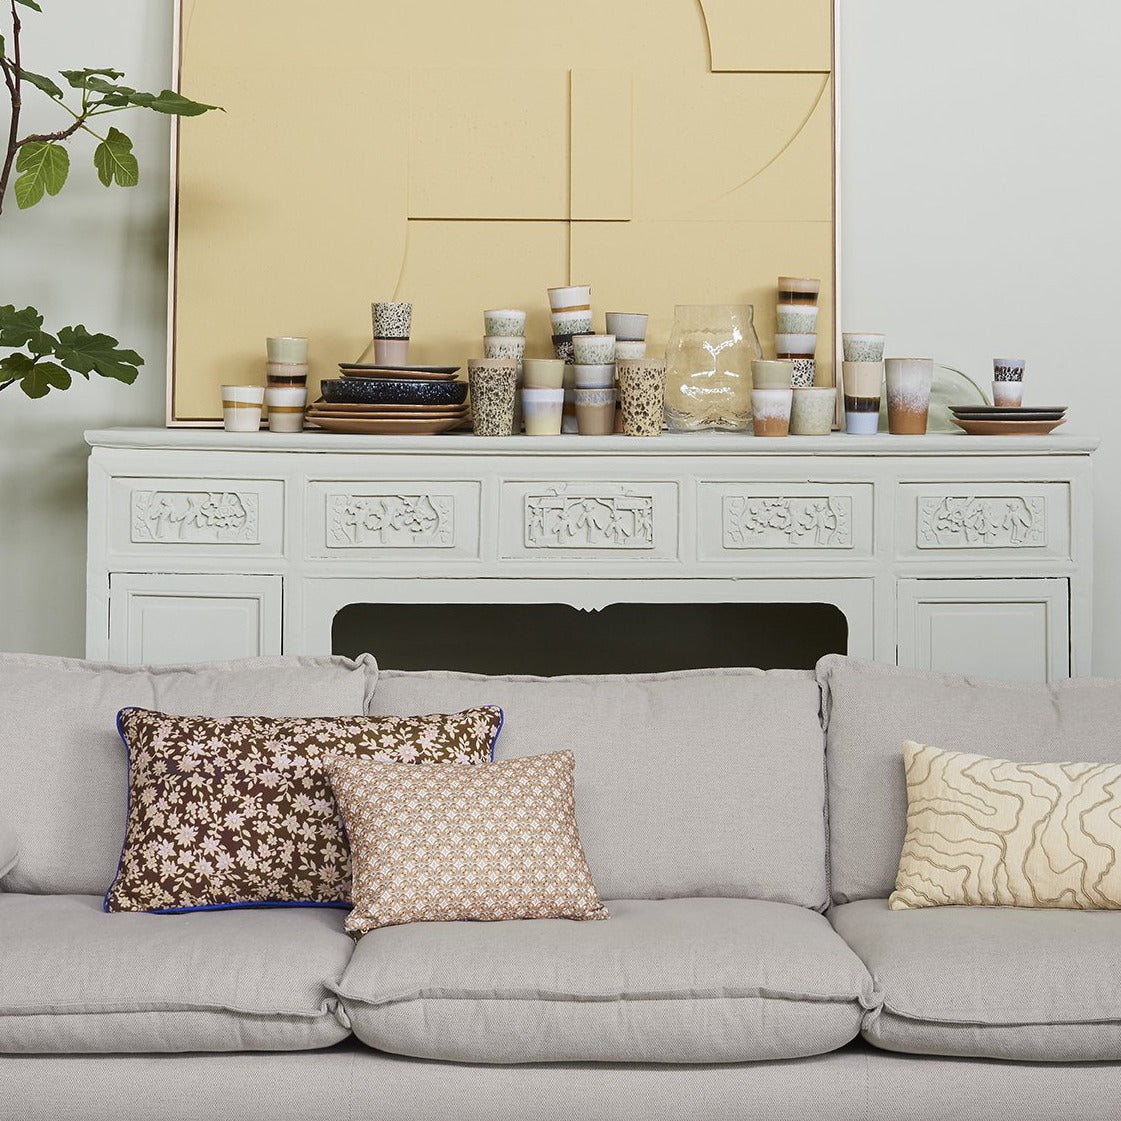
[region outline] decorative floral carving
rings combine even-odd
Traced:
[[[134,491],[132,495],[132,540],[136,543],[146,542],[192,544],[259,544],[258,504],[259,496],[252,492]]]
[[[646,549],[654,546],[653,501],[652,496],[551,494],[525,497],[525,543],[527,548],[563,548]]]
[[[730,549],[771,548],[852,548],[851,512],[852,500],[848,497],[763,497],[729,496],[723,500],[723,546]]]
[[[920,548],[1006,548],[1041,547],[1046,543],[1046,500],[1042,497],[972,497],[938,496],[920,498],[916,545]]]
[[[453,499],[449,496],[417,495],[334,495],[329,498],[327,528],[327,545],[334,548],[445,548],[454,545]]]

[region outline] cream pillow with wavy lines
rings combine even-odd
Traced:
[[[1084,909],[1121,909],[1121,765],[1094,763],[1023,763],[949,751],[908,741],[903,745],[908,797],[907,827],[896,885],[888,905],[893,909],[957,905]]]

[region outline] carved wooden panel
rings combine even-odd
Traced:
[[[852,523],[852,498],[841,496],[771,497],[726,496],[723,502],[723,547],[728,549],[779,548],[847,549],[853,546]]]
[[[637,550],[653,548],[654,544],[654,499],[648,495],[607,495],[564,493],[527,496],[525,500],[525,544],[528,549],[557,548]]]
[[[133,543],[184,544],[258,544],[260,540],[259,511],[259,495],[254,491],[135,490],[131,497],[131,539]]]
[[[994,548],[1028,548],[1045,546],[1047,538],[1046,515],[1046,499],[1042,497],[998,496],[988,497],[956,496],[923,496],[918,499],[916,542],[919,549]]]
[[[413,494],[344,495],[336,494],[329,499],[325,545],[329,548],[450,548],[454,545],[454,499],[447,495]]]

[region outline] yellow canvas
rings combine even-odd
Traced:
[[[834,354],[834,137],[831,0],[620,0],[610,5],[574,0],[563,9],[495,2],[335,0],[329,18],[310,19],[297,0],[181,0],[180,79],[183,92],[223,106],[227,113],[183,122],[179,133],[170,422],[217,423],[222,382],[263,380],[266,335],[303,334],[311,339],[311,385],[362,353],[370,341],[369,303],[400,298],[414,303],[411,361],[460,365],[482,353],[482,309],[499,305],[528,309],[528,354],[551,353],[546,287],[590,282],[598,327],[606,310],[646,310],[651,350],[666,344],[676,303],[754,302],[759,336],[768,351],[774,334],[775,280],[780,273],[822,278],[818,381],[832,382]]]

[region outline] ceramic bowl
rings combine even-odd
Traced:
[[[776,354],[781,357],[810,356],[814,355],[817,343],[817,335],[813,333],[776,333],[775,338],[775,346]]]
[[[321,382],[321,392],[326,401],[334,403],[455,405],[464,403],[468,390],[467,383],[458,381],[418,381],[389,379],[381,380],[350,378],[346,379],[326,379]]]
[[[644,313],[630,313],[608,312],[606,316],[606,329],[608,333],[615,335],[617,340],[640,341],[645,339],[648,321],[648,315]]]

